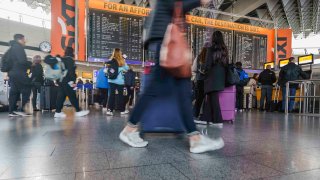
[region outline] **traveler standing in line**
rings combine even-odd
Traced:
[[[125,104],[128,104],[129,107],[132,108],[134,98],[135,94],[134,95],[135,84],[135,80],[136,74],[132,69],[132,67],[129,67],[129,69],[125,74],[125,86],[127,90],[127,94]],[[127,109],[126,111],[128,112]]]
[[[255,108],[257,107],[256,90],[256,89],[258,85],[258,78],[259,74],[255,73],[251,79],[250,77],[250,79],[247,86],[251,87],[250,88],[249,97],[248,108],[250,109]]]
[[[195,97],[196,101],[195,101],[193,113],[194,121],[197,123],[202,123],[199,119],[200,112],[203,105],[203,103],[205,96],[204,89],[205,69],[205,64],[206,58],[207,48],[202,48],[201,52],[200,53],[196,59],[195,59],[192,67],[192,71],[195,75]]]
[[[225,90],[226,76],[226,69],[229,61],[228,52],[227,48],[224,42],[223,35],[220,31],[215,31],[212,36],[212,45],[208,48],[206,56],[205,65],[205,70],[206,74],[204,80],[204,93],[206,94],[207,98],[205,102],[203,116],[202,120],[208,123],[212,123],[218,125],[222,125],[223,121],[220,107],[219,96],[219,92]]]
[[[66,113],[62,112],[63,106],[67,96],[74,107],[76,111],[75,115],[76,117],[80,117],[88,115],[91,112],[87,111],[82,111],[79,106],[79,102],[76,96],[76,93],[74,89],[77,86],[75,82],[77,77],[76,76],[76,67],[74,59],[74,51],[72,47],[66,47],[64,57],[62,58],[62,62],[63,62],[67,71],[67,75],[63,78],[62,82],[57,82],[59,87],[58,89],[58,93],[56,105],[56,111],[54,117],[57,118],[66,118]]]
[[[109,85],[107,75],[106,76],[107,70],[107,66],[105,63],[105,66],[98,71],[96,86],[99,92],[100,101],[99,101],[103,108],[101,109],[105,112],[107,112],[108,93]]]
[[[246,86],[249,80],[249,76],[248,75],[242,68],[242,63],[240,62],[238,62],[234,65],[236,65],[236,69],[240,78],[240,83],[236,85],[236,105],[237,111],[243,112],[241,111],[243,111],[244,93],[244,86]]]
[[[37,55],[33,58],[33,64],[31,70],[31,74],[32,72],[31,78],[33,86],[32,91],[33,95],[32,100],[33,110],[35,111],[39,111],[39,108],[38,110],[36,105],[37,101],[37,94],[40,93],[41,87],[44,83],[44,79],[43,68],[41,64],[41,56]]]
[[[20,34],[14,34],[14,40],[10,41],[9,58],[12,62],[12,66],[8,73],[9,78],[11,87],[9,95],[9,117],[20,116],[29,116],[32,114],[26,111],[26,106],[29,102],[31,93],[32,84],[31,80],[28,76],[27,71],[31,68],[32,62],[28,61],[26,53],[24,49],[26,42],[24,35]],[[22,112],[15,111],[18,99],[22,94]]]
[[[279,79],[278,84],[281,86],[282,90],[282,111],[285,111],[285,107],[286,103],[285,98],[286,100],[286,84],[288,81],[292,81],[299,80],[301,76],[301,78],[306,79],[310,78],[308,74],[303,71],[302,71],[301,67],[295,64],[295,59],[296,58],[293,57],[289,58],[289,62],[286,66],[282,67],[279,75]],[[298,88],[298,84],[291,84],[289,88],[289,95],[291,96],[295,96],[297,88]],[[292,112],[294,107],[295,99],[296,98],[290,98],[289,101],[288,108],[289,112]]]
[[[275,83],[277,79],[275,73],[271,70],[271,66],[269,64],[264,71],[260,73],[258,81],[262,85],[261,88],[261,92],[260,107],[260,111],[265,111],[263,110],[270,111],[271,109],[272,94],[273,88],[273,83]],[[266,98],[266,103],[265,101]]]
[[[110,70],[112,67],[113,73],[117,73],[117,74],[111,76],[111,74],[108,75],[110,89],[108,103],[108,108],[107,115],[111,115],[110,116],[114,115],[114,111],[117,103],[119,106],[119,109],[122,115],[128,114],[125,111],[125,105],[124,92],[125,84],[124,75],[125,73],[129,68],[124,59],[121,51],[118,47],[114,49],[111,59],[113,59],[107,63],[107,66]],[[108,72],[110,72],[109,69]],[[117,96],[118,98],[115,97]],[[117,102],[116,101],[117,98]]]
[[[138,130],[138,123],[147,111],[145,110],[148,108],[163,108],[158,106],[150,107],[152,101],[153,101],[157,98],[161,98],[167,94],[174,93],[176,94],[176,98],[172,99],[173,103],[178,104],[179,112],[174,112],[180,115],[188,134],[190,145],[190,153],[201,153],[222,148],[224,145],[222,138],[212,140],[207,137],[200,134],[193,120],[191,93],[191,83],[190,78],[180,79],[174,77],[163,68],[160,65],[159,58],[160,60],[160,52],[161,46],[168,24],[172,22],[172,18],[175,5],[175,1],[169,0],[157,0],[156,5],[151,14],[152,21],[151,22],[147,38],[145,44],[148,48],[148,50],[155,53],[155,66],[152,67],[152,72],[150,75],[150,82],[146,83],[146,87],[140,97],[129,119],[129,121],[119,136],[120,140],[129,145],[137,148],[146,147],[149,143],[140,137]],[[185,14],[194,8],[199,7],[201,2],[206,4],[209,0],[183,0],[183,13]]]

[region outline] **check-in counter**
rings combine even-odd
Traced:
[[[261,97],[261,88],[257,88],[256,90],[257,100],[260,101]],[[272,96],[272,100],[275,100],[276,96],[276,88],[273,88]],[[280,90],[279,95],[279,101],[282,101],[282,90]],[[299,96],[300,94],[300,89],[297,89],[296,94],[296,96]],[[299,98],[296,98],[295,101],[298,102],[299,102]]]

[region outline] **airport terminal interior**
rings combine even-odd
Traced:
[[[219,179],[242,180],[252,179],[275,180],[320,180],[320,0],[124,0],[0,0],[0,179],[45,180],[172,180],[180,179],[211,180]],[[180,13],[183,18],[173,18]],[[170,63],[173,58],[177,63]]]

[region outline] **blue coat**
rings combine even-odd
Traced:
[[[102,89],[108,89],[109,87],[108,79],[105,74],[104,69],[106,68],[101,68],[98,72],[96,83],[96,87]]]

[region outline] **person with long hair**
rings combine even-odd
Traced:
[[[36,105],[37,99],[37,94],[40,93],[40,89],[41,87],[44,83],[44,79],[43,68],[41,64],[41,56],[39,55],[37,55],[33,57],[33,63],[31,69],[31,78],[33,86],[32,89],[32,100],[33,110],[35,111],[39,111],[39,110]]]
[[[150,27],[145,43],[149,51],[155,54],[155,59],[154,57],[155,64],[152,68],[152,71],[150,75],[150,82],[146,82],[146,86],[133,111],[126,126],[120,134],[119,136],[120,140],[132,147],[140,148],[148,146],[148,142],[142,139],[139,134],[138,125],[142,118],[150,115],[148,109],[154,109],[167,108],[161,106],[161,104],[152,103],[160,99],[166,98],[174,94],[175,96],[170,99],[172,104],[176,104],[178,111],[173,112],[169,110],[167,115],[172,117],[171,121],[176,121],[176,115],[179,115],[186,130],[189,138],[190,146],[190,153],[202,153],[222,148],[224,145],[222,138],[213,140],[206,136],[200,134],[193,120],[192,108],[191,83],[190,78],[175,78],[165,69],[161,67],[159,61],[161,45],[168,25],[172,20],[173,13],[175,5],[175,1],[169,0],[157,0],[154,10],[152,11]],[[209,0],[183,0],[183,11],[184,15],[194,8],[198,7],[202,3],[207,3]]]
[[[124,59],[121,51],[119,48],[115,48],[112,54],[111,59],[112,60],[107,63],[107,66],[109,66],[109,68],[112,63],[115,63],[118,69],[118,74],[116,78],[114,79],[109,78],[109,83],[110,89],[108,103],[108,108],[107,115],[114,115],[113,111],[114,112],[116,104],[120,105],[119,106],[119,109],[121,113],[121,115],[125,115],[127,113],[125,110],[125,101],[124,94],[125,82],[124,75],[126,71],[128,71],[129,68]],[[116,103],[116,91],[118,92],[117,97],[118,102]]]
[[[219,124],[223,123],[223,121],[220,107],[219,96],[219,92],[224,90],[225,86],[226,78],[226,70],[228,63],[229,59],[228,55],[228,51],[223,38],[223,34],[219,31],[214,31],[212,37],[212,42],[211,47],[208,48],[206,56],[205,69],[206,73],[204,81],[204,91],[207,97],[204,107],[203,117],[203,121],[210,123]]]
[[[76,67],[74,59],[74,51],[72,47],[66,47],[64,57],[61,59],[64,64],[67,71],[66,75],[61,82],[57,82],[58,84],[58,93],[56,105],[56,111],[54,117],[57,118],[66,118],[66,113],[62,112],[63,106],[67,96],[74,107],[76,111],[75,115],[76,117],[80,117],[88,115],[90,112],[86,110],[86,111],[80,109],[79,104],[79,102],[76,96],[76,93],[74,89],[77,85],[76,84],[77,75],[76,74]]]
[[[193,115],[196,123],[200,123],[202,121],[198,121],[198,120],[200,113],[201,108],[204,100],[205,95],[204,92],[204,88],[205,68],[204,70],[206,58],[207,48],[203,47],[200,53],[194,61],[192,69],[192,72],[195,73],[195,98],[196,100],[195,101]]]

